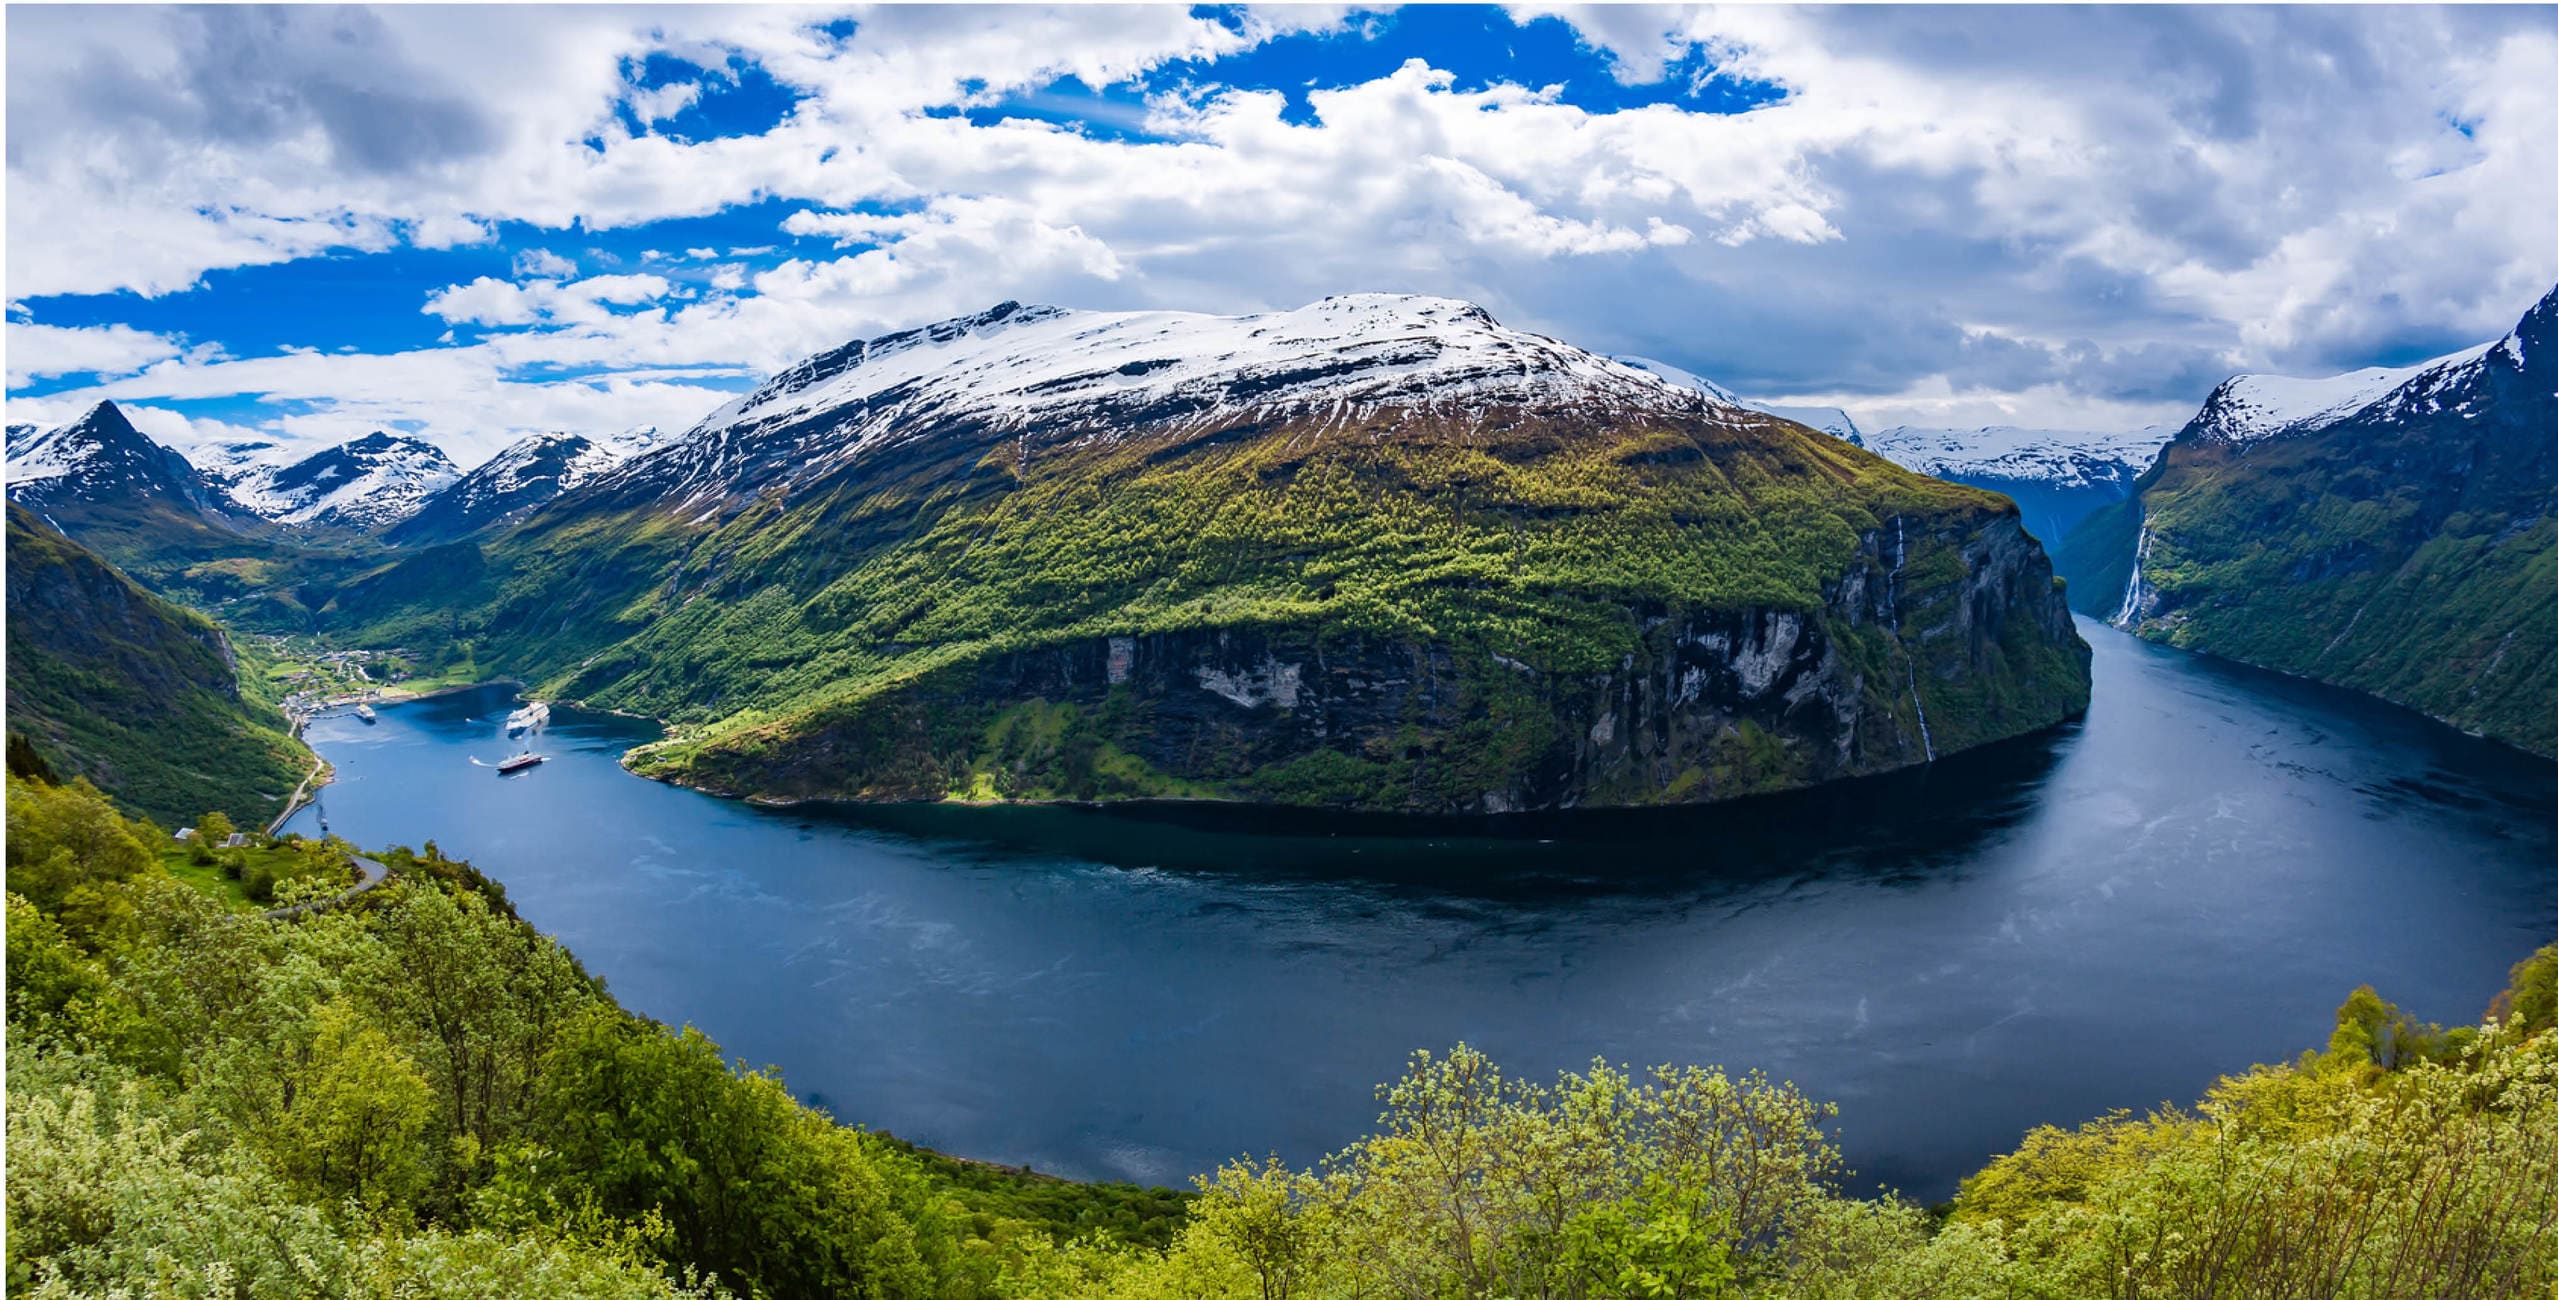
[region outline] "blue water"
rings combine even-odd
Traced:
[[[534,743],[551,761],[502,778],[508,691],[491,688],[314,722],[309,737],[339,770],[321,802],[331,829],[364,845],[436,841],[503,883],[526,918],[564,941],[634,1011],[702,1030],[845,1118],[957,1153],[1078,1176],[1178,1183],[1236,1153],[1317,1157],[1366,1130],[1408,1050],[1468,1041],[1529,1074],[1611,1059],[1763,1068],[1841,1106],[1836,1130],[1858,1178],[1934,1199],[2032,1125],[2192,1098],[2218,1075],[2323,1043],[2336,1002],[2366,980],[2425,1019],[2474,1021],[2515,960],[2558,935],[2558,769],[2354,695],[2154,647],[2082,622],[2095,651],[2095,703],[2083,724],[1893,777],[1720,809],[1430,825],[1312,814],[943,807],[763,810],[628,776],[615,759],[649,724],[562,708]]]

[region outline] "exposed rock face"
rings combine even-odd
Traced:
[[[2042,553],[2011,516],[1979,531],[1870,531],[1818,609],[1678,610],[1651,601],[1623,610],[1642,646],[1613,672],[1557,675],[1453,645],[1264,626],[1083,638],[945,669],[876,698],[778,750],[723,754],[684,773],[688,783],[775,799],[940,799],[983,772],[982,795],[1011,798],[1207,797],[1452,814],[1706,801],[1885,771],[2084,711],[2087,662]],[[1028,710],[1050,719],[1051,736],[1026,748],[997,737]]]

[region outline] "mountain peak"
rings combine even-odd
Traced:
[[[234,496],[257,513],[282,523],[376,530],[408,517],[429,497],[459,477],[459,471],[439,447],[420,439],[378,430],[287,464],[261,467],[244,474],[231,485]]]
[[[1005,302],[973,314],[844,345],[810,358],[713,414],[676,442],[617,473],[642,492],[680,501],[724,499],[748,482],[788,489],[884,449],[924,438],[1021,439],[1022,448],[1108,443],[1148,431],[1184,437],[1242,423],[1304,421],[1391,427],[1408,421],[1477,426],[1528,410],[1589,420],[1635,411],[1690,415],[1738,410],[1724,396],[1497,321],[1477,303],[1426,294],[1353,292],[1292,309],[1231,316],[1169,310],[1099,311]]]

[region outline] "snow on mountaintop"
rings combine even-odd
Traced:
[[[1762,412],[1811,427],[1858,446],[1864,446],[1864,433],[1852,416],[1841,408],[1776,403],[1740,397],[1718,384],[1683,368],[1643,356],[1619,354],[1613,360],[1656,375],[1674,385],[1695,389],[1718,401]]]
[[[2371,367],[2325,378],[2306,378],[2242,373],[2225,381],[2208,396],[2192,425],[2199,435],[2233,443],[2250,443],[2279,432],[2308,432],[2339,423],[2433,370],[2453,370],[2478,359],[2499,344],[2490,342],[2413,366],[2393,368]]]
[[[255,466],[230,485],[232,495],[251,510],[272,520],[295,525],[324,524],[366,529],[385,526],[415,512],[425,499],[460,476],[441,449],[417,439],[376,432],[282,466]]]
[[[138,431],[112,402],[100,402],[75,421],[55,429],[40,430],[30,425],[11,426],[6,453],[5,474],[8,494],[14,499],[105,501],[132,495],[174,497],[199,506],[208,505],[202,480],[183,459]]]
[[[2145,470],[2176,430],[2161,426],[2115,432],[1990,426],[1971,430],[1896,426],[1868,436],[1867,448],[1914,472],[1947,479],[2002,479],[2045,483],[2060,487],[2086,487],[2095,479],[2126,479]]]
[[[741,482],[797,483],[916,436],[961,427],[1064,444],[1114,438],[1131,429],[1200,431],[1261,415],[1349,424],[1390,413],[1479,421],[1487,408],[1510,405],[1602,411],[1634,408],[1699,413],[1731,407],[1698,391],[1543,336],[1504,327],[1477,305],[1442,297],[1357,293],[1292,310],[1234,317],[1175,311],[1101,312],[1004,302],[988,311],[841,347],[808,359],[715,413],[681,439],[635,460],[615,475],[691,505],[724,496]]]
[[[1479,307],[1450,298],[1361,293],[1331,298],[1293,311],[1229,317],[1177,311],[1100,312],[1007,303],[978,315],[862,342],[814,358],[711,416],[695,434],[745,425],[772,425],[820,410],[862,406],[871,414],[855,437],[871,437],[896,420],[921,416],[1019,427],[1107,409],[1172,408],[1201,423],[1247,410],[1401,407],[1576,399],[1655,404],[1684,390],[1656,376],[1538,335],[1503,327]]]
[[[1629,354],[1615,354],[1611,359],[1625,365],[1653,374],[1674,385],[1695,389],[1723,402],[1735,405],[1750,405],[1729,390],[1689,370],[1653,358]]]

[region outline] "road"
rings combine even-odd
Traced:
[[[363,878],[356,884],[339,894],[264,912],[263,916],[268,919],[281,920],[330,907],[357,897],[381,884],[387,877],[387,868],[378,861],[364,856],[351,854],[348,859],[357,867]]]
[[[312,768],[288,800],[283,810],[268,827],[266,833],[271,836],[279,833],[282,826],[298,809],[304,793],[321,773],[325,766],[325,761],[315,754]]]

